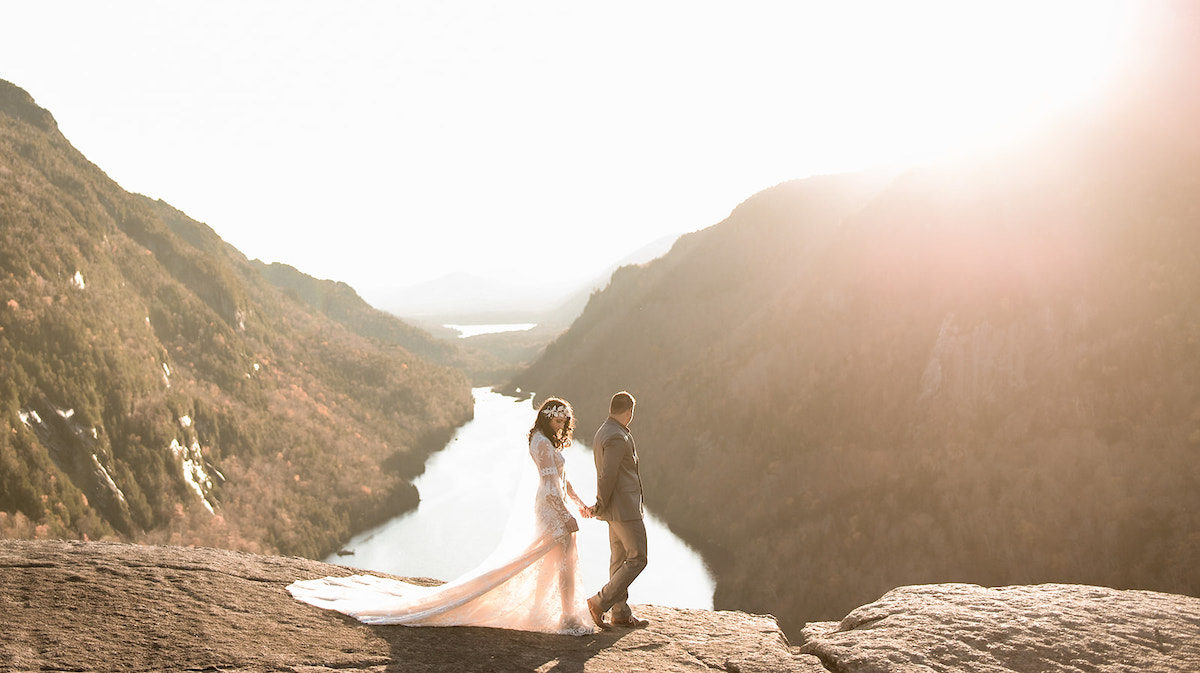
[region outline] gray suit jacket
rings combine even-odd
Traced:
[[[643,518],[642,493],[635,442],[631,433],[619,423],[610,417],[598,429],[592,444],[597,475],[597,500],[596,515],[599,519],[609,521],[639,520]]]

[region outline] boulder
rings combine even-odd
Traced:
[[[1120,590],[1090,586],[1058,584],[988,588],[967,584],[941,584],[900,587],[887,593],[877,601],[855,609],[840,622],[809,623],[803,630],[800,652],[817,656],[828,669],[840,673],[870,673],[928,671],[961,671],[977,673],[1033,673],[1166,672],[1195,673],[1200,670],[1200,598],[1145,591]]]

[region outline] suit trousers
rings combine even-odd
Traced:
[[[624,521],[609,521],[610,555],[610,580],[597,594],[602,612],[612,609],[612,618],[617,621],[628,619],[631,613],[628,603],[628,587],[647,565],[647,540],[644,522],[640,519]]]

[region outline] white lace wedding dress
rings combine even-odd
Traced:
[[[535,432],[530,443],[530,454],[537,468],[539,480],[531,510],[532,522],[518,544],[505,543],[476,569],[446,584],[429,588],[368,574],[297,581],[286,587],[296,599],[327,609],[339,611],[367,623],[419,626],[481,626],[586,636],[594,631],[581,585],[575,534],[568,527],[572,517],[564,503],[565,459],[541,432]],[[505,539],[514,537],[511,529]],[[516,507],[528,506],[518,501]]]

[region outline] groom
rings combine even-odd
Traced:
[[[609,416],[598,430],[592,443],[597,474],[597,502],[587,513],[608,522],[610,543],[610,580],[597,594],[587,600],[589,611],[597,626],[605,630],[611,625],[603,619],[606,611],[612,610],[612,626],[645,627],[649,622],[633,616],[627,603],[629,586],[647,565],[647,540],[643,517],[641,484],[635,443],[628,427],[633,417],[635,400],[628,392],[622,391],[611,397]]]

